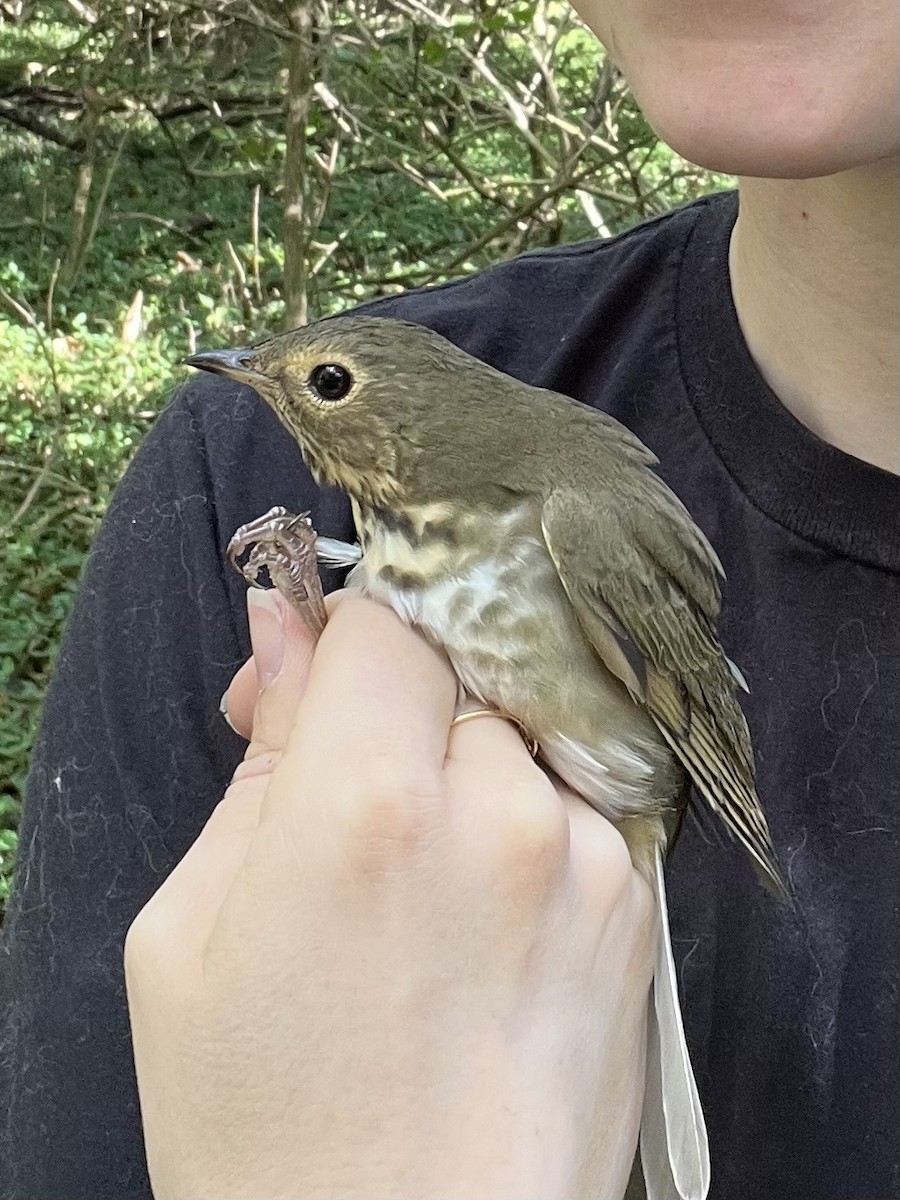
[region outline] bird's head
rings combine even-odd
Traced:
[[[510,394],[523,385],[468,355],[428,328],[393,319],[349,315],[326,319],[246,348],[198,353],[187,359],[187,365],[222,374],[253,387],[268,403],[298,443],[307,464],[319,483],[336,484],[365,505],[388,507],[421,499],[437,499],[439,491],[460,486],[460,472],[470,497],[484,473],[485,416],[497,410],[489,401]]]

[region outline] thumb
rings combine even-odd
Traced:
[[[246,595],[255,673],[259,688],[253,712],[252,740],[224,795],[211,814],[195,842],[132,923],[149,941],[169,945],[171,955],[180,954],[184,963],[198,962],[215,925],[222,905],[245,858],[259,823],[260,812],[270,773],[282,755],[306,683],[316,640],[290,606],[277,592],[252,589]]]
[[[245,765],[264,756],[278,756],[284,749],[296,716],[297,707],[305,689],[316,644],[315,638],[287,600],[274,589],[264,590],[250,588],[247,594],[247,607],[253,658],[259,689],[253,712],[251,739],[244,760]]]

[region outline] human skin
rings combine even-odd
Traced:
[[[817,436],[853,456],[895,473],[900,467],[900,197],[898,153],[900,9],[893,0],[705,0],[576,0],[575,6],[624,72],[651,124],[672,147],[691,162],[739,175],[740,211],[732,239],[730,263],[733,296],[741,326],[757,367],[783,404]]]
[[[510,1197],[519,1200],[623,1195],[635,1147],[643,1092],[646,1009],[657,929],[653,898],[613,827],[570,792],[555,787],[534,763],[515,728],[498,718],[481,718],[450,728],[458,692],[449,664],[387,609],[358,596],[333,597],[330,620],[317,647],[280,596],[254,593],[250,613],[255,658],[236,686],[237,721],[253,734],[243,764],[193,847],[131,925],[125,947],[126,979],[149,1170],[155,1197]],[[256,680],[270,675],[284,643],[283,668],[260,695]]]
[[[467,767],[425,812],[406,787],[423,744],[439,745],[452,715],[450,681],[407,631],[381,626],[367,609],[332,623],[315,658],[321,689],[298,706],[312,649],[290,622],[285,671],[257,703],[258,680],[275,636],[259,613],[253,619],[255,654],[228,689],[231,721],[254,740],[232,786],[192,850],[134,923],[126,947],[126,968],[148,1152],[156,1196],[620,1195],[636,1138],[649,959],[647,895],[624,866],[615,831],[584,805],[549,788],[504,722],[482,718],[455,728],[450,742]],[[894,0],[721,0],[580,0],[576,6],[613,53],[654,126],[686,159],[740,175],[741,205],[729,255],[733,295],[750,352],[781,402],[820,438],[885,470],[898,468],[897,8]],[[345,731],[377,719],[378,740],[391,748],[390,770],[374,792],[367,790],[366,755],[348,755]],[[338,912],[332,903],[358,857],[381,866]],[[471,967],[474,936],[480,965],[500,990],[458,989],[460,964]],[[497,1062],[498,1019],[519,1034],[520,1063]],[[519,915],[547,955],[523,953]],[[449,922],[434,895],[462,897]],[[350,701],[362,685],[371,710],[365,720]],[[554,971],[588,1014],[553,990]],[[396,955],[403,954],[404,995],[396,996]],[[446,808],[469,814],[463,826],[446,825]],[[499,849],[492,864],[482,854],[486,831]],[[556,1099],[546,1123],[534,1130],[549,1095]],[[498,907],[518,921],[486,920]],[[338,982],[321,1002],[328,973]]]

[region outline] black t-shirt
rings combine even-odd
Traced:
[[[898,1187],[897,847],[899,480],[823,443],[790,416],[760,378],[742,338],[730,294],[726,255],[737,199],[726,194],[690,205],[611,240],[530,253],[467,280],[375,303],[369,311],[427,324],[503,371],[603,408],[632,428],[660,457],[660,471],[710,538],[727,571],[720,636],[753,689],[743,702],[754,738],[761,796],[800,906],[795,914],[763,893],[737,847],[712,844],[689,822],[670,863],[670,906],[688,1038],[709,1127],[715,1200],[889,1200]],[[353,539],[347,501],[313,486],[294,444],[256,394],[222,379],[202,377],[182,389],[156,423],[117,492],[92,553],[47,701],[21,831],[21,858],[0,960],[0,1196],[17,1200],[119,1200],[149,1196],[123,986],[122,944],[130,920],[189,847],[226,785],[244,747],[217,712],[220,695],[249,650],[242,581],[223,564],[223,549],[236,527],[277,503],[310,511],[321,534]]]

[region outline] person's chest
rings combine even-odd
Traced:
[[[670,909],[689,1042],[710,1127],[713,1156],[720,1164],[716,1196],[756,1200],[802,1185],[817,1200],[870,1200],[890,1194],[897,1163],[897,1065],[900,1053],[897,1022],[898,790],[900,755],[896,726],[900,695],[896,578],[812,547],[741,505],[722,504],[728,539],[717,544],[728,573],[721,625],[724,647],[740,666],[752,690],[742,700],[753,736],[759,791],[783,866],[796,894],[796,910],[780,906],[759,890],[735,848],[707,841],[690,821],[670,863]]]

